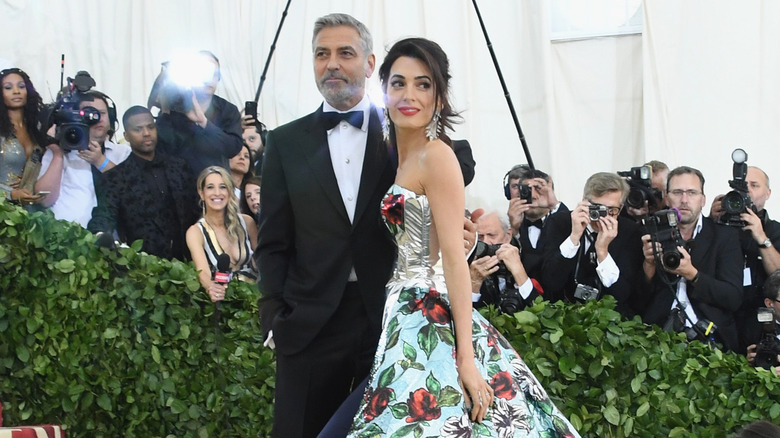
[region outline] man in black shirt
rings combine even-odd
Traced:
[[[764,207],[771,194],[768,175],[758,167],[749,166],[745,178],[750,198],[755,208],[744,211],[740,216],[745,225],[739,235],[740,243],[744,257],[743,287],[744,291],[743,303],[740,309],[736,312],[735,316],[740,334],[740,344],[738,351],[742,352],[751,343],[755,341],[750,334],[757,324],[755,316],[756,308],[764,305],[764,297],[762,293],[764,283],[769,275],[780,268],[780,254],[777,249],[780,245],[780,223],[771,219]],[[721,202],[724,195],[719,195],[714,200],[711,209],[710,218],[722,223],[723,214]]]
[[[117,232],[120,240],[129,243],[143,238],[143,251],[165,258],[187,259],[185,236],[186,229],[196,221],[198,216],[196,188],[188,165],[181,159],[156,153],[157,129],[150,111],[142,106],[133,106],[123,115],[124,135],[132,149],[132,154],[122,163],[104,174],[98,193],[98,205],[94,209],[88,229],[93,232]]]

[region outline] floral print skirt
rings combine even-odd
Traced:
[[[474,310],[472,333],[477,366],[495,391],[495,401],[482,423],[471,422],[455,365],[455,341],[448,298],[442,281],[434,282],[430,277],[389,283],[382,335],[363,400],[353,422],[349,437],[503,437],[578,437],[577,432],[553,404],[533,374],[503,336],[478,313]]]

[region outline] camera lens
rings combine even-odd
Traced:
[[[743,196],[739,193],[735,191],[731,191],[722,198],[721,202],[722,208],[726,213],[731,214],[736,214],[744,212],[746,209],[746,205]]]
[[[635,188],[631,188],[628,195],[626,202],[628,206],[638,209],[644,207],[644,204],[647,199],[645,194],[642,190]]]
[[[679,267],[681,259],[681,255],[678,251],[674,250],[675,251],[663,252],[661,259],[664,266],[669,269],[675,269]]]

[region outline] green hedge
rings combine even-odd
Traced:
[[[200,287],[193,266],[138,253],[139,244],[114,252],[94,247],[95,238],[79,226],[54,220],[49,213],[29,213],[0,200],[0,395],[6,425],[57,423],[66,425],[69,437],[130,436],[268,436],[271,426],[275,363],[272,353],[263,347],[256,308],[257,292],[253,285],[232,283],[217,328],[213,305]],[[757,418],[780,422],[780,392],[776,388],[778,380],[771,372],[751,368],[741,356],[724,353],[647,326],[636,320],[622,321],[611,298],[581,306],[537,302],[535,306],[513,316],[485,313],[516,347],[558,405],[585,437],[725,436]]]

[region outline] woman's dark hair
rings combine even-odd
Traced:
[[[29,135],[40,146],[45,147],[45,136],[38,130],[38,117],[43,107],[42,99],[32,83],[29,77],[23,70],[16,68],[10,68],[0,71],[0,84],[9,74],[17,74],[23,78],[27,92],[27,96],[23,114],[24,123]],[[0,99],[0,136],[5,137],[9,137],[14,134],[14,129],[11,122],[7,107],[5,103],[5,99]]]
[[[251,216],[257,220],[257,218],[254,213],[250,209],[246,199],[246,186],[249,184],[253,184],[259,187],[261,186],[261,177],[253,175],[245,177],[241,185],[241,194],[239,202],[240,209],[242,213],[246,214]]]
[[[379,79],[386,94],[390,70],[395,61],[401,57],[408,57],[420,60],[431,72],[436,106],[440,108],[440,122],[443,128],[439,136],[446,144],[451,144],[450,138],[446,135],[446,131],[451,130],[460,117],[452,108],[449,95],[449,81],[451,77],[449,70],[449,61],[446,54],[437,43],[423,38],[408,38],[396,42],[389,50],[379,70]],[[395,135],[391,120],[386,121],[391,128],[390,133],[391,144],[395,144]]]

